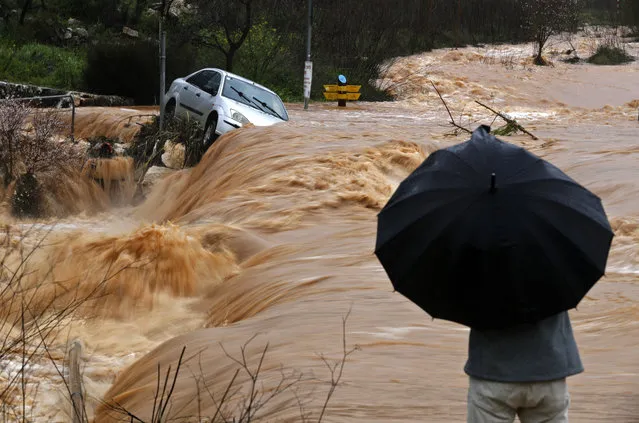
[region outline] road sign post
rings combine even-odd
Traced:
[[[346,85],[346,78],[341,75],[340,76],[338,84],[334,84],[324,85],[325,90],[324,95],[325,99],[329,101],[338,101],[338,107],[346,107],[346,101],[358,101],[361,95],[359,91],[361,89],[361,85]]]
[[[311,45],[312,16],[313,7],[312,6],[312,0],[307,0],[308,7],[307,20],[306,58],[304,72],[304,110],[307,110],[310,98],[312,79]]]
[[[312,73],[313,63],[310,61],[306,61],[304,71],[304,93],[305,109],[309,108],[308,107],[308,103],[310,98],[312,82]]]

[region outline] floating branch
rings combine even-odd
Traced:
[[[523,127],[515,120],[502,113],[495,110],[479,101],[475,100],[476,103],[483,107],[487,109],[507,122],[508,125],[513,127],[522,132],[532,137],[533,140],[538,140],[539,138],[527,130]]]

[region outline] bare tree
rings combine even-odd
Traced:
[[[536,51],[535,64],[540,65],[545,65],[547,64],[542,55],[544,47],[551,36],[561,32],[575,30],[578,24],[581,8],[581,0],[522,0],[521,3],[524,26],[534,43]]]
[[[0,104],[0,163],[5,186],[17,176],[19,166],[23,165],[26,169],[26,173],[41,173],[55,170],[65,166],[74,166],[79,165],[84,156],[84,152],[80,151],[68,143],[56,141],[56,138],[66,130],[66,125],[60,118],[57,110],[32,109],[21,103],[14,101],[6,101]]]
[[[64,167],[79,167],[84,157],[84,153],[74,148],[69,144],[64,141],[59,141],[55,139],[66,129],[66,124],[59,118],[59,114],[55,111],[51,110],[37,110],[33,113],[32,120],[32,129],[31,133],[24,136],[18,147],[19,153],[26,168],[26,172],[32,174],[55,171]]]
[[[2,168],[2,176],[5,187],[16,178],[16,172],[18,145],[20,141],[24,125],[29,113],[29,109],[23,105],[16,102],[4,102],[0,104],[0,165]]]
[[[86,152],[67,142],[59,136],[65,128],[57,110],[31,109],[22,103],[14,101],[5,101],[0,104],[0,169],[5,186],[17,179],[15,190],[12,199],[12,207],[14,214],[38,216],[41,212],[40,205],[40,183],[37,178],[38,175],[56,176],[58,172],[62,172],[71,168],[80,168]]]

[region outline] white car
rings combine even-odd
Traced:
[[[165,116],[169,119],[175,116],[184,117],[188,115],[199,123],[204,130],[203,143],[208,146],[220,135],[251,122],[254,126],[268,126],[289,120],[287,111],[279,96],[271,90],[250,80],[220,69],[206,67],[185,77],[174,80],[166,94],[164,106]]]

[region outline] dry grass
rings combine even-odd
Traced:
[[[156,383],[150,416],[146,417],[137,414],[112,398],[102,403],[99,414],[111,421],[147,423],[182,422],[233,423],[248,423],[275,419],[278,409],[289,407],[292,403],[299,408],[299,421],[306,423],[321,423],[326,415],[328,405],[342,379],[346,362],[350,355],[359,350],[358,346],[348,348],[346,338],[346,326],[350,311],[342,320],[342,356],[336,360],[329,360],[321,354],[319,357],[330,373],[329,387],[320,408],[313,413],[306,408],[313,393],[301,393],[298,388],[301,383],[313,380],[299,371],[286,369],[281,366],[279,381],[268,389],[264,388],[263,379],[267,378],[264,364],[269,348],[268,343],[261,349],[257,357],[249,357],[248,348],[255,336],[242,345],[237,356],[232,355],[220,344],[225,356],[235,364],[236,368],[224,390],[217,396],[203,378],[205,373],[198,359],[199,375],[192,372],[186,378],[191,378],[196,385],[196,396],[189,402],[196,402],[198,413],[193,416],[181,416],[181,409],[174,409],[171,398],[175,391],[180,373],[188,361],[196,360],[202,354],[197,352],[185,358],[187,346],[183,347],[173,372],[171,364],[164,372],[158,362]],[[209,415],[202,412],[204,408],[211,410],[210,403],[214,411]]]

